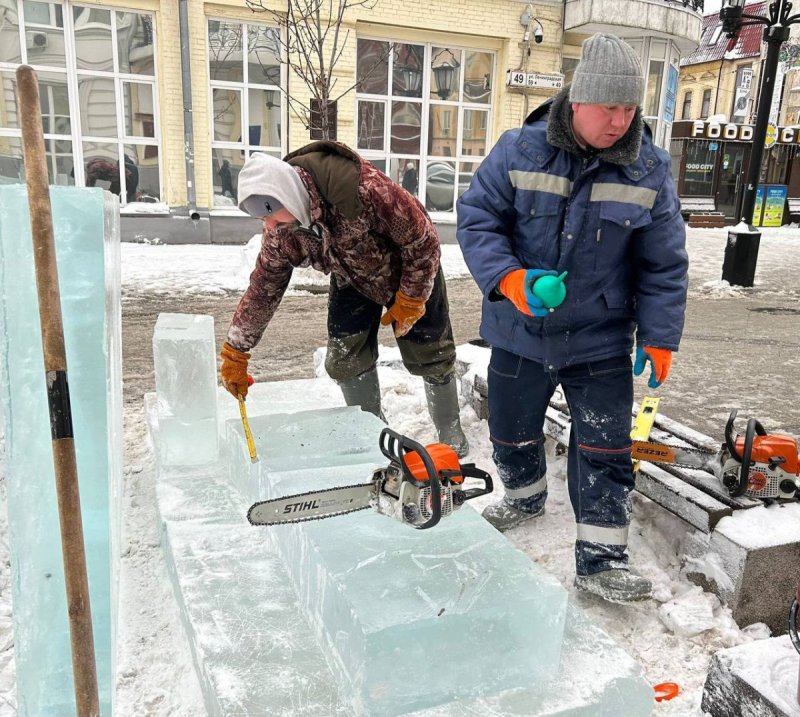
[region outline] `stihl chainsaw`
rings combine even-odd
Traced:
[[[490,493],[494,488],[490,475],[471,464],[461,464],[452,447],[442,444],[422,445],[385,427],[380,434],[379,445],[382,452],[390,461],[388,466],[375,470],[370,481],[362,484],[331,488],[262,501],[250,506],[247,519],[254,525],[275,525],[320,519],[372,508],[419,529],[434,527],[442,518],[450,515],[468,500]],[[479,480],[483,485],[468,488],[464,485],[467,478]]]
[[[800,493],[800,456],[798,452],[798,442],[790,436],[778,434],[767,434],[760,422],[752,418],[748,419],[744,436],[734,434],[734,424],[737,414],[735,409],[730,415],[725,430],[725,441],[717,452],[713,452],[694,447],[685,447],[646,441],[632,441],[632,459],[699,469],[715,474],[732,497],[745,496],[762,499],[795,499]]]

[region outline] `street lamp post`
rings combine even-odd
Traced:
[[[789,37],[789,26],[800,21],[800,15],[791,15],[792,3],[787,0],[774,0],[768,7],[768,16],[751,15],[744,13],[745,0],[725,0],[719,14],[724,30],[729,38],[736,37],[744,25],[765,24],[763,39],[767,45],[767,54],[764,65],[753,134],[753,142],[739,222],[728,233],[721,278],[733,285],[753,286],[761,234],[753,225],[755,203],[780,53],[782,43]]]

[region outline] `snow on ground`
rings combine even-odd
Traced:
[[[122,248],[122,282],[125,289],[166,295],[177,293],[209,295],[244,292],[259,249],[260,235],[254,235],[246,245],[171,245],[156,243],[123,243]],[[720,279],[727,234],[725,229],[689,229],[687,243],[691,263],[690,272],[691,289],[705,296],[735,296],[751,291],[780,293],[791,286],[800,266],[800,253],[796,250],[800,239],[800,227],[793,226],[777,229],[764,229],[758,257],[758,269],[753,289],[730,286]],[[446,278],[452,279],[470,276],[458,246],[444,244],[442,248],[442,265]],[[294,269],[291,287],[327,286],[329,279],[313,269]],[[760,279],[761,274],[772,276],[774,272],[781,274],[785,283],[767,283]],[[219,268],[232,266],[237,268],[227,273]]]
[[[636,495],[630,546],[633,564],[655,583],[656,601],[630,606],[609,605],[598,599],[574,594],[574,521],[565,486],[565,457],[550,455],[550,493],[546,514],[536,521],[535,531],[519,529],[508,536],[514,544],[562,581],[585,611],[642,664],[651,682],[676,681],[683,691],[675,700],[657,705],[655,715],[697,715],[709,658],[716,650],[769,635],[764,625],[737,626],[716,597],[687,582],[680,573],[681,539],[687,529],[680,521],[646,499]],[[125,434],[128,459],[135,461],[126,466],[125,529],[129,539],[128,554],[139,582],[123,596],[120,611],[125,621],[116,712],[122,717],[200,717],[203,713],[202,700],[162,560],[152,560],[158,539],[155,518],[152,490],[138,492],[148,471],[143,469],[150,459],[146,433],[141,423],[126,422]],[[130,293],[198,294],[211,295],[244,291],[258,247],[258,236],[245,246],[130,244],[122,245],[122,282]],[[800,273],[800,228],[785,228],[763,231],[758,270],[770,276],[770,283],[757,281],[753,289],[732,288],[719,279],[726,238],[726,230],[689,230],[691,292],[698,297],[732,296],[749,291],[782,293],[795,287],[791,284]],[[9,553],[5,507],[4,433],[0,424],[0,717],[16,715]],[[425,441],[434,439],[426,412],[422,382],[396,371],[382,375],[385,412],[394,429]],[[489,470],[493,468],[486,426],[467,405],[461,415],[472,449],[470,459]],[[447,279],[469,276],[456,245],[443,245],[442,262]],[[327,284],[327,279],[309,270],[298,270],[293,277],[293,288]],[[225,274],[219,267],[236,266],[237,270]]]

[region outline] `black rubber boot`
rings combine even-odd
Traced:
[[[343,380],[338,382],[343,394],[347,406],[360,406],[362,410],[371,413],[385,421],[381,408],[381,395],[377,368],[373,367],[353,379]]]
[[[460,421],[456,379],[452,374],[447,382],[436,384],[424,379],[425,391],[429,412],[438,434],[439,442],[449,445],[454,449],[459,458],[466,456],[469,450],[468,441],[463,432]]]

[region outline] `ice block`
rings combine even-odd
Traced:
[[[0,346],[1,366],[0,397],[7,434],[7,474],[9,534],[12,567],[18,707],[20,716],[50,717],[75,714],[67,609],[37,295],[26,190],[24,185],[0,186]],[[108,198],[101,189],[50,187],[79,485],[102,715],[111,715],[112,683],[112,653],[109,542],[109,481],[119,481],[121,424],[119,366],[119,265],[113,262],[118,241],[117,200]]]
[[[213,316],[203,315],[161,313],[157,320],[153,338],[154,368],[161,438],[159,459],[164,466],[183,466],[200,465],[215,461],[218,455],[217,379]]]
[[[187,471],[160,471],[157,483],[159,509],[164,525],[167,560],[210,717],[294,714],[298,717],[356,715],[351,684],[329,667],[331,647],[321,648],[318,613],[305,607],[316,595],[298,600],[286,568],[270,538],[279,534],[278,528],[254,528],[244,522],[244,510],[250,499],[231,489],[221,465]],[[651,714],[654,706],[652,689],[639,666],[578,608],[568,603],[558,672],[548,679],[532,678],[523,686],[477,696],[458,695],[454,700],[408,713],[418,717],[593,717],[606,714],[640,717]],[[348,444],[357,449],[356,458],[367,462],[282,470],[268,473],[276,489],[288,493],[322,484],[364,481],[379,460],[370,431],[352,434]],[[248,398],[251,415],[338,406],[341,400],[336,391],[325,394],[317,380],[256,384]],[[226,425],[234,460],[246,472],[250,465],[235,410],[228,410]],[[292,454],[304,449],[319,462],[321,445],[278,433],[270,441],[267,433],[261,439],[270,450],[276,442],[290,442]],[[393,670],[408,677],[408,691],[434,669],[425,658],[424,667],[409,672],[403,670],[413,659],[397,654]],[[452,678],[462,683],[482,679],[482,675],[464,671],[461,652],[454,650],[445,664]],[[154,395],[147,396],[147,411],[154,444],[159,442]],[[349,422],[356,408],[332,412],[328,424]],[[282,425],[308,420],[309,416],[275,416]],[[258,479],[248,488],[254,495],[265,488]],[[395,540],[382,541],[383,550],[391,551]],[[339,439],[345,438],[340,426],[332,428]],[[446,526],[446,518],[431,534]],[[536,651],[539,644],[529,644],[527,649]],[[316,521],[320,528],[331,521]],[[368,516],[364,511],[351,518]]]
[[[342,517],[263,529],[268,530],[338,680],[346,688],[355,714],[397,715],[466,697],[474,698],[549,680],[558,669],[567,593],[556,580],[539,569],[468,506],[430,530],[420,531],[369,510]],[[382,421],[353,407],[253,417],[250,424],[262,459],[260,489],[269,497],[370,480],[369,465],[387,463],[377,447]],[[240,442],[231,463],[237,472],[249,471],[238,425],[227,422],[228,441]]]
[[[292,715],[296,717],[351,717],[352,713],[346,700],[340,698],[335,680],[311,630],[298,606],[296,597],[279,556],[266,542],[266,536],[245,523],[216,525],[189,520],[165,522],[165,548],[169,573],[174,585],[209,717],[250,717],[272,715]]]

